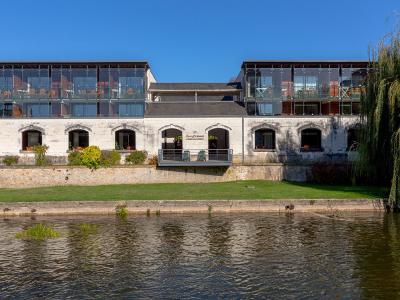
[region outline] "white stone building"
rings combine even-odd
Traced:
[[[298,62],[272,61],[244,62],[235,82],[227,83],[157,83],[151,72],[147,62],[6,62],[0,63],[0,158],[9,155],[19,155],[22,162],[28,162],[33,156],[32,147],[37,144],[49,145],[48,154],[56,162],[65,163],[69,151],[78,150],[89,145],[95,145],[105,150],[116,149],[125,155],[135,150],[146,150],[150,156],[157,155],[159,166],[227,166],[233,163],[258,164],[273,162],[329,160],[346,160],[356,145],[359,104],[363,81],[367,71],[367,62],[329,61]]]

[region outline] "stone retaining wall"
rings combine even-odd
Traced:
[[[280,200],[166,200],[162,201],[150,200],[108,201],[66,201],[44,202],[34,202],[0,203],[0,209],[4,216],[43,215],[61,215],[65,214],[69,215],[80,214],[116,214],[116,207],[125,207],[129,213],[157,214],[166,213],[218,213],[241,212],[320,212],[329,213],[333,215],[340,211],[371,211],[384,212],[384,201],[380,199],[370,200],[363,199],[345,200],[338,199],[314,200],[301,199],[297,200],[288,200],[282,199]]]
[[[96,185],[119,184],[148,183],[195,183],[218,182],[241,180],[271,180],[278,181],[282,180],[299,181],[306,181],[310,171],[310,166],[301,166],[277,164],[271,164],[259,166],[234,165],[228,168],[195,168],[191,167],[185,168],[157,168],[153,166],[120,167],[102,168],[96,170],[92,170],[82,167],[7,167],[0,168],[0,188],[14,188],[48,186],[65,185]]]

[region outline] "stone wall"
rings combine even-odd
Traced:
[[[120,167],[102,168],[93,170],[83,167],[4,167],[0,168],[0,188],[14,188],[65,185],[95,185],[118,184],[151,183],[190,183],[219,182],[241,180],[271,180],[278,181],[282,180],[301,181],[305,181],[309,175],[310,167],[298,165],[268,164],[256,166],[236,165],[226,168],[212,168],[208,167],[200,168],[157,168],[153,166]]]

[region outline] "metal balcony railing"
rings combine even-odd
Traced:
[[[232,159],[233,153],[232,149],[160,149],[158,152],[158,165],[161,166],[230,166],[232,163]]]

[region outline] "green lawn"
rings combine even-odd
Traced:
[[[344,199],[367,198],[377,198],[386,197],[388,193],[387,189],[378,187],[362,186],[338,186],[318,185],[302,183],[262,181],[238,181],[233,182],[198,184],[183,183],[175,184],[141,184],[119,185],[87,186],[64,186],[37,188],[17,189],[0,189],[0,202],[60,201],[73,200],[81,201],[86,200],[164,200],[173,199],[178,200],[203,199],[207,200],[220,199],[236,200],[241,199],[317,199],[329,198]]]

